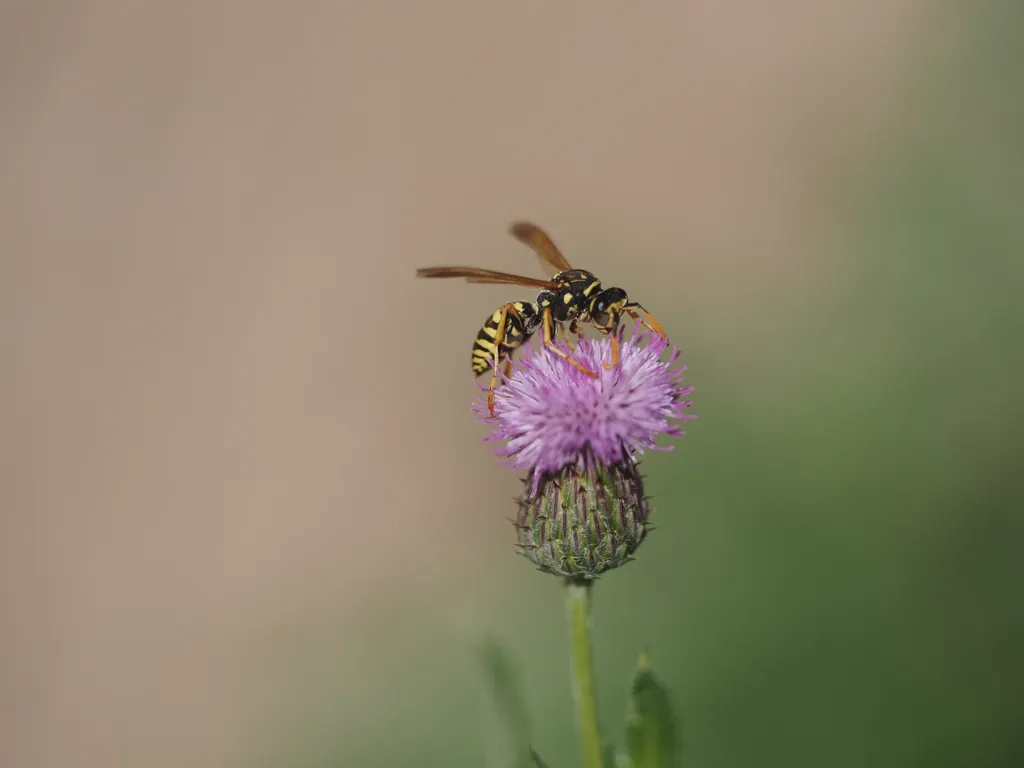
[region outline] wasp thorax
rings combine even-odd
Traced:
[[[519,500],[519,512],[515,521],[521,552],[542,570],[556,575],[590,579],[629,561],[646,536],[649,511],[637,468],[631,459],[609,466],[597,465],[587,469],[568,467],[556,475],[544,476],[534,494],[531,479],[527,480]]]

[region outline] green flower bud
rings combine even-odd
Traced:
[[[578,580],[592,579],[633,559],[633,554],[647,535],[649,508],[636,465],[631,460],[607,466],[594,462],[587,468],[567,467],[556,475],[546,475],[540,479],[533,494],[534,477],[528,477],[518,500],[519,511],[515,523],[521,553],[545,572]]]

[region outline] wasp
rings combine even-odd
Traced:
[[[612,367],[618,364],[617,328],[622,314],[628,315],[662,337],[666,335],[654,317],[638,303],[630,301],[625,290],[616,287],[604,288],[600,280],[590,272],[572,267],[545,231],[533,223],[520,221],[510,225],[509,234],[533,249],[543,265],[556,271],[549,281],[480,268],[451,266],[419,268],[416,276],[432,278],[464,278],[470,283],[516,285],[541,289],[535,302],[519,301],[505,303],[490,316],[476,336],[472,352],[472,370],[476,378],[490,368],[493,372],[488,397],[489,412],[494,416],[494,392],[497,384],[499,366],[503,364],[506,379],[511,372],[511,357],[514,351],[527,342],[538,329],[542,329],[544,347],[562,357],[587,376],[597,377],[598,373],[589,369],[570,356],[574,346],[568,334],[579,334],[579,324],[590,324],[603,334],[612,334]],[[565,351],[555,344],[560,328],[570,351]]]

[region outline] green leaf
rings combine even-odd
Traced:
[[[676,765],[678,749],[677,722],[672,707],[668,690],[658,679],[651,668],[649,656],[643,652],[639,658],[636,671],[633,678],[627,711],[626,740],[627,751],[633,768],[670,768]]]
[[[526,706],[519,686],[518,675],[510,654],[502,645],[492,638],[487,638],[478,647],[477,654],[486,674],[498,718],[504,727],[507,739],[512,743],[503,750],[506,755],[515,754],[515,765],[521,768],[533,768],[544,765],[530,746],[530,726]]]

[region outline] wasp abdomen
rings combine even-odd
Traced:
[[[487,320],[479,332],[474,342],[472,353],[472,369],[476,377],[490,369],[494,363],[496,343],[498,346],[498,363],[502,362],[511,352],[527,341],[536,329],[539,322],[538,314],[534,306],[527,302],[513,302],[495,311]],[[503,312],[505,316],[504,329],[500,340],[497,335]]]

